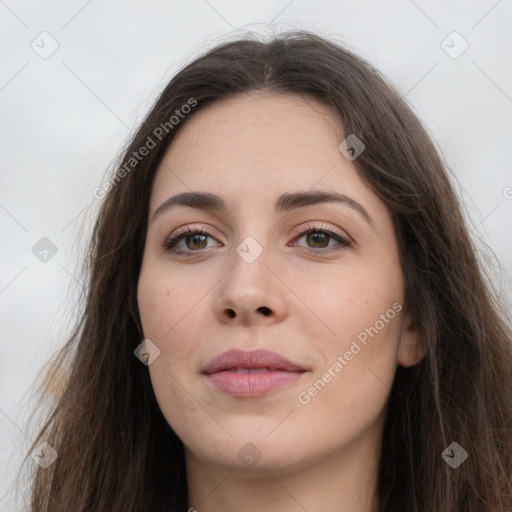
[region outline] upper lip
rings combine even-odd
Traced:
[[[242,368],[256,369],[257,368],[267,368],[270,370],[280,370],[294,372],[301,372],[306,371],[304,368],[294,363],[282,355],[268,350],[259,350],[247,351],[236,349],[232,349],[217,356],[210,361],[203,369],[203,373],[210,374],[226,370]]]

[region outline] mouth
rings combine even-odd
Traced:
[[[269,368],[232,368],[228,370],[225,370],[229,372],[244,373],[263,373],[274,372],[278,370],[274,368],[275,369]]]
[[[277,353],[263,350],[252,351],[230,350],[215,358],[204,368],[203,372],[215,389],[232,396],[245,397],[262,395],[297,381],[308,370]]]

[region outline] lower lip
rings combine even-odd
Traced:
[[[277,371],[273,371],[257,373],[239,373],[231,371],[222,371],[208,375],[210,382],[218,389],[231,395],[238,396],[255,396],[267,393],[273,390],[294,382],[300,378],[304,372]]]

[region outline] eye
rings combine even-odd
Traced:
[[[297,230],[298,235],[297,239],[305,238],[307,244],[312,244],[313,247],[309,246],[305,247],[308,251],[313,253],[338,251],[351,246],[351,242],[339,234],[331,230],[327,229],[323,225],[317,226],[308,224],[305,228]],[[332,240],[339,243],[333,245],[329,245],[329,240]],[[328,250],[322,250],[327,247],[332,247]]]
[[[207,248],[207,237],[212,237],[212,235],[206,231],[201,229],[192,229],[188,227],[180,231],[179,231],[168,239],[164,245],[166,251],[179,255],[189,254],[192,252],[198,252],[198,250]],[[182,241],[184,241],[185,247],[192,250],[177,248]]]
[[[305,237],[307,244],[313,244],[313,247],[305,247],[307,251],[314,253],[322,253],[338,251],[351,246],[351,242],[339,234],[322,226],[316,226],[308,224],[305,228],[297,229],[295,241]],[[199,253],[201,250],[209,248],[207,242],[208,237],[214,238],[209,232],[203,229],[193,229],[186,227],[170,237],[164,244],[165,251],[178,255],[190,256],[194,252]],[[179,245],[184,241],[184,247]],[[334,245],[328,242],[335,241]],[[324,251],[328,246],[330,249]]]

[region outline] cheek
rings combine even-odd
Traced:
[[[165,355],[151,364],[149,368],[150,379],[158,406],[168,424],[181,440],[194,441],[194,436],[189,433],[211,429],[211,423],[202,406],[191,394],[191,387],[173,366]]]
[[[145,336],[160,344],[165,342],[168,336],[174,331],[190,312],[196,313],[196,308],[200,307],[201,299],[208,290],[208,284],[196,279],[180,277],[179,273],[160,269],[156,264],[151,267],[149,263],[147,267],[143,266],[138,285],[138,304]]]
[[[356,436],[382,418],[396,370],[401,322],[401,301],[400,288],[388,287],[384,282],[376,283],[374,276],[351,281],[347,279],[331,284],[323,299],[318,295],[315,304],[321,304],[323,309],[317,312],[335,333],[316,340],[316,347],[321,351],[323,363],[301,390],[296,399],[298,409],[307,419],[308,428],[314,431],[321,431],[325,437],[323,442],[328,445],[338,443],[338,435]]]
[[[165,266],[154,264],[149,264],[141,270],[138,286],[138,302],[144,336],[154,342],[160,350],[160,357],[149,367],[156,377],[158,369],[158,383],[163,379],[172,381],[171,375],[180,375],[186,369],[186,362],[190,363],[191,357],[197,350],[201,335],[211,322],[211,310],[208,305],[208,290],[212,287],[211,283],[169,270]],[[168,381],[164,386],[169,386]]]
[[[144,335],[155,343],[160,349],[160,356],[148,366],[149,375],[158,405],[168,423],[181,439],[192,427],[197,428],[206,420],[200,412],[198,403],[192,400],[186,390],[191,387],[184,372],[186,362],[190,360],[196,348],[193,341],[197,334],[191,327],[188,314],[207,314],[200,302],[201,288],[195,285],[192,279],[182,283],[177,273],[159,271],[149,265],[142,268],[138,286],[138,301]]]
[[[324,404],[337,404],[346,408],[355,401],[370,402],[375,399],[380,405],[384,402],[393,380],[396,369],[401,328],[401,315],[403,295],[400,269],[390,265],[386,274],[377,265],[354,271],[339,272],[335,275],[325,276],[317,281],[314,288],[309,288],[307,301],[316,317],[321,320],[326,335],[315,337],[314,348],[321,354],[322,364],[311,381],[319,383],[305,399],[313,398],[319,408]],[[304,294],[307,289],[307,283],[303,282]]]
[[[205,285],[198,285],[196,280],[181,278],[182,284],[176,273],[170,274],[149,270],[141,273],[138,290],[139,307],[144,335],[157,345],[161,355],[148,367],[155,394],[162,410],[172,412],[178,409],[185,411],[191,407],[190,397],[183,393],[183,385],[188,389],[192,361],[196,355],[201,334],[211,323],[211,312],[204,297],[207,289]]]
[[[308,315],[323,325],[326,335],[318,340],[319,344],[325,343],[325,347],[332,347],[337,350],[343,348],[343,345],[373,326],[377,322],[377,328],[385,337],[392,332],[396,332],[397,322],[393,320],[398,314],[393,304],[402,304],[403,298],[401,271],[390,264],[385,273],[378,265],[370,266],[355,268],[342,268],[330,273],[318,274],[313,278],[296,280],[294,291],[302,300],[309,311]]]

